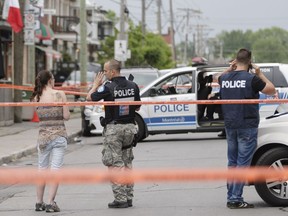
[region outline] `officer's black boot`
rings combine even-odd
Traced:
[[[113,202],[108,204],[108,207],[111,208],[128,208],[128,203],[126,202],[119,202],[114,200]]]
[[[133,206],[132,199],[131,200],[127,200],[128,207],[132,207]]]

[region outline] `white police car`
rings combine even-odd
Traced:
[[[161,134],[170,134],[194,132],[217,132],[222,130],[224,126],[223,119],[215,113],[213,120],[208,120],[200,114],[199,110],[203,109],[203,106],[195,104],[164,104],[146,105],[142,105],[136,116],[136,122],[139,128],[138,133],[140,140],[145,139],[148,135]],[[204,96],[200,94],[202,86],[198,82],[206,81],[205,88],[212,87],[212,92],[220,91],[216,83],[212,83],[212,80],[208,81],[210,75],[224,71],[228,65],[209,66],[205,66],[189,67],[177,68],[155,80],[141,90],[140,95],[142,101],[161,101],[165,102],[170,101],[195,101]],[[257,64],[265,74],[276,86],[279,94],[279,98],[287,98],[288,64]],[[90,123],[92,128],[91,133],[96,134],[101,134],[103,129],[98,118],[104,117],[104,109],[99,109],[95,112],[91,113],[90,118]],[[260,104],[260,114],[261,118],[274,114],[278,104],[274,104]],[[264,95],[261,95],[261,98],[268,98]]]

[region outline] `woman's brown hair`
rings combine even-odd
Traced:
[[[39,102],[44,88],[45,88],[48,83],[49,80],[53,78],[53,76],[51,72],[47,70],[41,70],[37,75],[36,80],[35,78],[35,83],[34,90],[31,97],[30,96],[30,101],[33,101],[36,96],[36,101]]]

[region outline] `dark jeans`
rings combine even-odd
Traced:
[[[226,135],[228,146],[228,168],[246,167],[250,166],[252,158],[257,146],[257,140],[258,128],[236,129],[232,129],[226,128]],[[243,192],[243,188],[246,182],[233,181],[229,181],[231,182],[227,182],[227,190],[228,188],[227,197],[227,202],[236,201],[244,201],[242,196]]]

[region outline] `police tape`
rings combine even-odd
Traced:
[[[77,88],[72,86],[68,86],[66,87],[54,87],[54,89],[58,90],[62,90],[65,94],[70,95],[77,95],[86,97],[88,92],[81,92],[81,88],[82,89],[86,88],[84,89],[87,91],[87,88],[85,87],[77,87]],[[34,87],[30,86],[22,86],[7,84],[0,84],[0,88],[11,89],[21,90],[28,91],[33,91]]]
[[[258,103],[267,104],[281,104],[288,103],[288,99],[246,99],[240,100],[236,99],[234,100],[196,100],[192,101],[188,100],[182,100],[176,101],[178,100],[168,101],[118,101],[120,102],[114,101],[102,101],[94,102],[96,101],[76,102],[55,102],[51,103],[35,102],[4,102],[0,103],[0,107],[20,107],[41,106],[75,106],[98,105],[110,106],[129,105],[156,105],[158,104],[165,105],[165,104],[174,106],[186,104],[206,104],[204,105],[211,104],[260,104]]]
[[[100,183],[113,181],[125,184],[136,182],[156,182],[154,181],[169,182],[214,181],[220,180],[244,182],[254,183],[257,182],[286,182],[288,179],[288,169],[272,169],[268,167],[255,167],[251,168],[209,169],[162,169],[130,170],[117,168],[106,170],[101,169],[81,168],[65,168],[58,170],[44,170],[21,168],[0,168],[0,184],[19,184],[17,183],[26,184],[52,183],[73,184],[78,184],[83,183],[87,184],[92,183]]]

